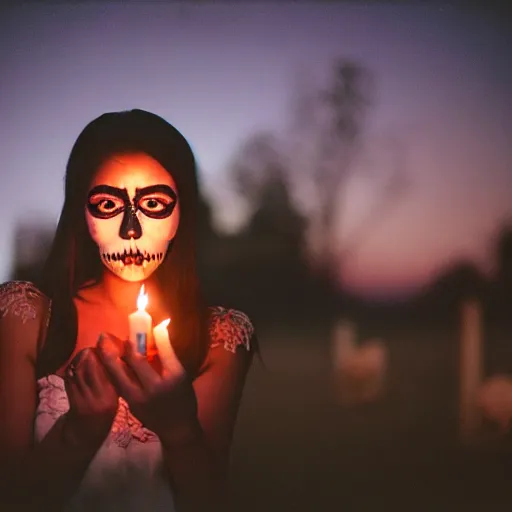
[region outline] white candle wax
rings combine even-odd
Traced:
[[[184,374],[184,370],[175,353],[170,341],[167,328],[170,321],[168,318],[156,326],[153,330],[153,336],[163,368],[177,376],[181,376]]]
[[[146,355],[147,351],[148,337],[151,332],[152,326],[152,317],[145,311],[148,301],[148,296],[144,292],[144,285],[142,285],[137,301],[137,311],[129,315],[129,329],[130,331],[129,338],[133,345],[135,350],[144,355]]]

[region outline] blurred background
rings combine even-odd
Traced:
[[[0,119],[1,225],[0,279],[35,279],[48,250],[63,202],[63,175],[71,147],[85,124],[104,112],[135,108],[153,111],[177,126],[191,143],[199,163],[202,195],[199,236],[201,249],[200,268],[209,302],[245,310],[254,322],[260,339],[262,361],[256,360],[248,381],[233,448],[234,499],[239,510],[448,510],[502,510],[511,499],[510,481],[512,397],[512,148],[512,76],[510,19],[498,8],[416,3],[219,3],[213,2],[149,3],[129,2],[21,3],[0,7]]]

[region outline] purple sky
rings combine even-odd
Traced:
[[[244,208],[229,189],[226,171],[231,156],[246,137],[261,129],[286,135],[294,76],[298,69],[306,69],[313,83],[323,87],[334,58],[344,56],[361,60],[377,78],[377,103],[369,118],[368,153],[360,165],[370,172],[391,165],[387,151],[389,139],[399,142],[412,184],[410,190],[373,231],[347,268],[348,280],[360,289],[373,292],[417,285],[452,257],[470,257],[484,266],[489,260],[489,241],[499,221],[512,218],[512,124],[510,35],[486,13],[462,13],[452,8],[403,7],[399,5],[302,4],[204,5],[123,4],[106,2],[69,6],[29,5],[4,9],[0,21],[0,152],[3,191],[1,237],[8,241],[0,257],[0,281],[8,278],[15,221],[31,215],[56,221],[63,201],[62,180],[69,151],[82,127],[102,112],[138,107],[156,112],[174,124],[187,136],[198,156],[204,190],[214,203],[219,225],[233,229],[243,220]],[[349,229],[375,198],[376,183],[363,176],[352,184],[346,222]]]

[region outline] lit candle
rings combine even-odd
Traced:
[[[170,322],[170,319],[166,319],[156,326],[153,330],[153,335],[154,339],[162,365],[162,367],[169,371],[175,376],[182,376],[184,373],[184,369],[177,357],[170,342],[167,328]]]
[[[133,343],[135,350],[144,355],[147,354],[148,337],[151,332],[152,324],[152,318],[145,310],[148,303],[148,295],[144,293],[144,284],[142,286],[137,299],[137,311],[129,315],[129,327],[130,333],[129,340]]]

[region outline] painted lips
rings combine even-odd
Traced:
[[[157,261],[161,261],[163,257],[163,253],[144,254],[139,251],[125,251],[121,253],[102,253],[103,260],[117,262],[121,262],[125,265],[131,265],[133,264],[139,266],[143,265],[144,262]]]

